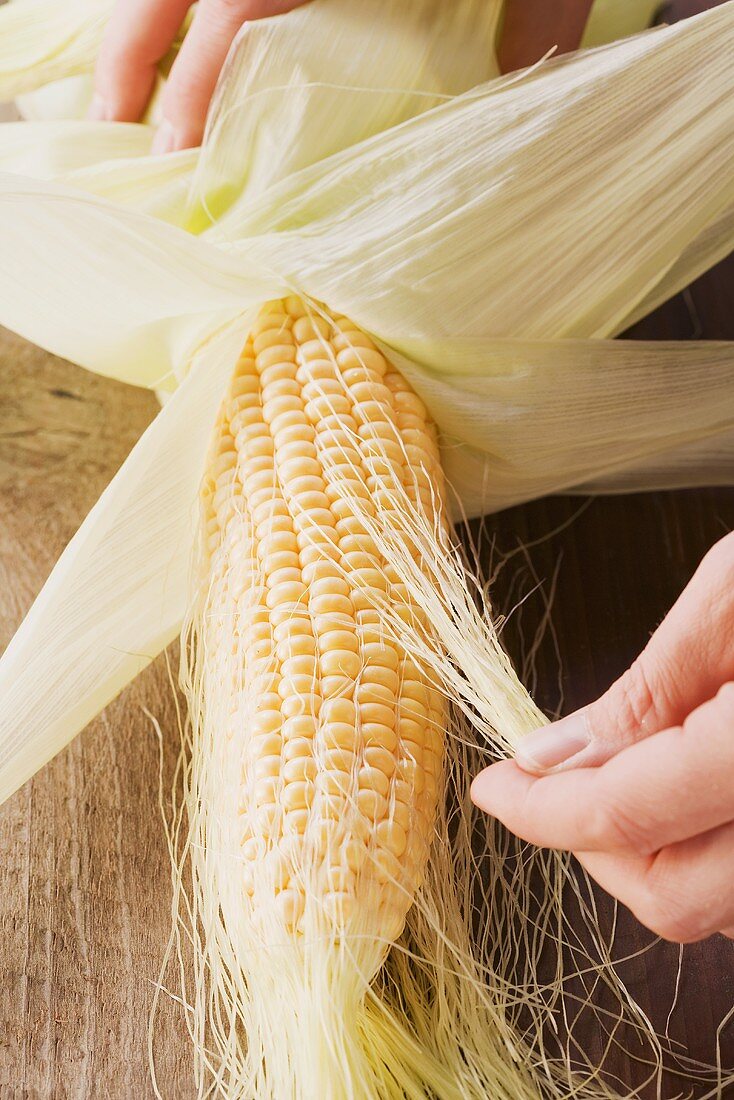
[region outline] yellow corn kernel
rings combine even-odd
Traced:
[[[237,727],[245,733],[238,805],[241,814],[242,902],[257,927],[267,927],[264,906],[292,936],[304,935],[322,920],[342,931],[354,920],[380,938],[398,933],[424,869],[442,788],[444,703],[435,686],[389,634],[384,612],[389,605],[404,622],[424,622],[424,614],[381,552],[363,518],[381,515],[385,522],[402,508],[422,511],[434,529],[443,486],[435,435],[422,403],[367,337],[348,321],[292,297],[264,306],[254,324],[221,410],[202,496],[212,577],[222,578],[218,601],[227,612],[219,631],[231,644],[235,698],[228,712],[229,734]]]

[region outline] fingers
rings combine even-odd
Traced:
[[[162,99],[163,122],[154,142],[154,151],[161,153],[195,146],[201,143],[204,132],[207,113],[219,76],[230,48],[239,30],[245,21],[283,13],[299,5],[304,0],[200,0],[193,22],[171,71]]]
[[[734,679],[734,534],[730,534],[712,549],[635,664],[595,703],[568,717],[525,738],[515,755],[519,766],[534,774],[579,767],[596,767],[636,741],[682,723],[687,714],[713,696],[721,683]]]
[[[630,908],[643,923],[664,938],[687,943],[720,931],[731,937],[734,930],[734,666],[734,536],[730,535],[712,550],[636,665],[598,703],[528,739],[516,761],[498,764],[479,775],[471,788],[474,801],[525,839],[537,845],[572,850],[598,882]]]
[[[143,113],[154,85],[157,63],[167,52],[190,6],[191,0],[118,0],[105,33],[94,75],[94,99],[89,116],[102,120],[137,121]]]
[[[579,854],[580,861],[602,887],[622,901],[644,925],[663,938],[678,943],[696,942],[720,931],[731,937],[734,930],[734,822],[665,849],[654,857],[623,856],[604,853]]]
[[[734,927],[734,683],[729,683],[711,700],[695,710],[681,727],[666,730],[631,746],[599,768],[578,769],[535,778],[510,761],[497,764],[479,775],[472,786],[472,799],[523,838],[540,846],[573,850],[589,873],[608,891],[629,907],[642,923],[662,937],[678,942],[692,942],[718,931],[732,937]]]
[[[634,744],[598,768],[580,768],[539,777],[532,776],[510,761],[497,764],[477,776],[472,787],[472,798],[479,807],[499,818],[511,831],[537,846],[566,849],[576,852],[626,852],[641,858],[734,820],[734,683],[724,686],[714,699],[702,705],[679,727],[667,730]]]
[[[172,68],[162,99],[163,121],[154,141],[153,151],[159,153],[195,146],[201,142],[208,108],[225,59],[234,39],[244,22],[282,13],[300,5],[305,0],[200,0],[194,19]],[[168,51],[193,0],[118,0],[106,32],[95,72],[95,94],[90,116],[97,119],[136,121],[143,113],[154,86],[157,64]]]

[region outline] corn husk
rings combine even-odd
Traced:
[[[525,849],[485,824],[486,860],[473,858],[467,781],[491,751],[506,752],[543,720],[506,659],[481,592],[459,555],[401,504],[385,526],[376,513],[371,535],[431,622],[426,635],[382,607],[385,623],[434,674],[456,710],[449,726],[450,795],[436,822],[435,852],[401,938],[373,985],[334,944],[307,944],[311,964],[268,969],[267,952],[253,952],[232,899],[238,856],[215,839],[234,824],[220,800],[220,729],[207,724],[207,709],[227,696],[224,680],[202,689],[208,623],[191,583],[199,485],[218,407],[253,316],[264,300],[294,293],[348,315],[370,333],[426,401],[442,432],[443,455],[458,516],[559,490],[721,481],[734,473],[734,376],[731,344],[645,344],[608,339],[730,249],[734,233],[731,116],[734,3],[688,23],[499,79],[492,47],[501,4],[463,0],[450,10],[440,0],[319,0],[287,17],[245,27],[229,58],[211,114],[204,150],[151,157],[151,125],[105,125],[69,119],[6,124],[0,130],[0,232],[9,262],[0,267],[0,320],[30,339],[93,370],[170,395],[63,555],[1,661],[0,801],[64,745],[185,626],[183,681],[189,697],[191,743],[184,781],[188,833],[176,812],[171,840],[190,858],[191,896],[183,901],[181,866],[174,871],[175,933],[194,944],[194,983],[181,993],[197,1056],[198,1095],[241,1097],[465,1098],[608,1097],[615,1095],[571,1033],[561,1052],[546,1040],[566,996],[562,946],[578,942],[563,901],[569,889],[582,895],[565,856]],[[101,31],[98,8],[72,8],[67,22],[50,12],[34,56],[29,33],[43,6],[22,0],[14,13],[0,12],[0,88],[4,94],[87,79]],[[576,962],[610,993],[655,1081],[663,1050],[644,1014],[619,984],[596,916],[581,905],[592,948]],[[558,950],[558,975],[548,986],[537,978],[549,948]],[[475,897],[484,915],[479,944],[473,944]],[[732,1083],[719,1066],[707,1080],[720,1090]],[[617,1019],[613,1012],[605,1040],[614,1045]],[[546,886],[538,911],[534,881]]]
[[[477,10],[473,0],[457,11],[452,37],[430,31],[435,4],[385,5],[394,14],[387,43],[399,41],[399,19],[412,19],[410,54],[382,52],[384,89],[374,89],[373,52],[356,48],[366,31],[347,0],[318,0],[295,14],[245,27],[230,58],[202,151],[161,158],[147,156],[148,127],[77,122],[7,124],[0,131],[0,232],[8,259],[0,271],[0,322],[60,356],[133,384],[172,389],[186,378],[180,401],[163,411],[139,446],[174,448],[168,434],[204,440],[215,404],[200,397],[224,371],[211,350],[217,333],[242,330],[247,310],[295,288],[345,314],[377,337],[427,402],[444,435],[447,468],[462,509],[472,514],[559,490],[690,484],[731,478],[734,413],[731,348],[725,344],[648,345],[604,340],[730,248],[734,237],[734,149],[731,122],[734,80],[726,46],[734,44],[734,5],[729,3],[694,20],[440,99],[439,85],[456,93],[464,68],[456,59],[458,26],[475,42]],[[140,486],[127,492],[136,451],[73,543],[0,667],[7,714],[0,759],[0,794],[7,795],[65,743],[174,632],[185,604],[185,569],[170,570],[188,557],[187,518],[171,524],[160,503],[184,468],[193,501],[201,471],[202,451],[188,446],[185,465],[141,461]],[[86,638],[90,665],[51,628],[42,654],[56,674],[44,695],[53,722],[30,722],[36,704],[35,677],[20,675],[42,627],[71,599],[94,628]],[[99,585],[92,583],[81,549],[101,522]],[[124,645],[112,599],[107,613],[101,596],[131,588]],[[282,74],[312,25],[322,51],[305,52],[285,88]],[[241,125],[265,167],[241,164],[235,149]],[[162,569],[168,572],[165,615],[148,595]],[[302,123],[281,140],[290,103]],[[116,652],[144,653],[121,674]],[[267,46],[254,73],[250,62],[263,35]],[[490,41],[497,12],[488,11],[483,34]],[[336,29],[328,41],[320,32],[322,18]],[[359,137],[350,142],[349,110]],[[134,524],[126,513],[137,499]]]
[[[62,8],[42,0],[21,0],[7,6],[2,13],[2,38],[0,42],[0,101],[12,99],[19,95],[68,77],[84,74],[92,69],[112,6],[110,0],[74,0]]]
[[[734,237],[734,144],[732,137],[734,3],[690,21],[499,79],[492,47],[501,5],[463,0],[449,11],[440,0],[375,0],[368,10],[347,0],[319,0],[284,17],[246,26],[232,49],[213,107],[204,148],[163,158],[150,156],[150,125],[112,126],[73,120],[14,123],[0,127],[0,229],[7,262],[0,267],[0,321],[47,349],[100,373],[171,395],[72,541],[0,662],[0,801],[58,751],[191,620],[191,565],[198,493],[215,415],[254,313],[263,301],[295,293],[349,317],[370,333],[425,400],[442,433],[443,454],[457,515],[480,513],[553,491],[634,488],[730,480],[734,471],[734,356],[726,343],[646,344],[609,339],[729,251]],[[508,886],[496,836],[490,879],[472,877],[463,823],[455,848],[445,817],[440,823],[442,862],[415,908],[413,933],[432,969],[430,997],[397,952],[387,977],[423,1028],[420,1051],[404,1031],[362,1020],[363,1068],[393,1097],[397,1071],[408,1073],[415,1096],[611,1096],[590,1061],[584,1084],[544,1050],[543,1028],[564,987],[539,988],[536,971],[551,927],[561,946],[567,936],[561,891],[569,872],[563,856],[528,855],[550,891],[534,927],[524,852],[512,850],[522,873]],[[518,682],[458,557],[443,554],[425,529],[425,575],[405,548],[416,535],[406,512],[405,530],[375,529],[385,554],[435,626],[437,642],[417,637],[410,642],[487,744],[504,753],[543,719]],[[227,1096],[247,1096],[264,1060],[242,1051],[239,1036],[251,1005],[231,930],[220,923],[223,875],[210,876],[201,797],[195,778],[188,792],[200,913],[210,905],[217,931],[200,956],[191,1026],[203,1065],[211,1069],[206,1020],[214,1016],[218,1083]],[[98,7],[74,7],[69,24],[51,18],[34,55],[28,31],[44,6],[24,1],[0,16],[0,94],[7,95],[88,74],[103,23]],[[593,930],[596,966],[643,1040],[654,1078],[660,1049],[643,1014],[617,985],[602,938]],[[487,972],[467,948],[471,922],[455,893],[477,887],[493,900],[484,936]],[[453,752],[459,804],[477,758],[462,750]],[[368,1077],[352,1071],[347,1094],[362,1098]],[[520,995],[508,976],[520,958],[526,976]],[[534,1026],[518,1032],[520,1001]]]
[[[79,0],[63,10],[47,0],[13,0],[13,13],[5,18],[5,49],[0,41],[0,101],[13,96],[19,99],[24,117],[31,120],[83,118],[92,98],[92,69],[111,6],[109,0]],[[583,45],[589,47],[605,44],[641,30],[650,24],[659,4],[654,0],[595,0],[584,35]],[[460,21],[451,19],[451,9],[446,7],[432,14],[440,20],[443,31],[461,30],[460,55],[466,62],[467,46],[482,65],[496,68],[492,41],[485,49],[484,32],[495,30],[501,19],[502,3],[492,2],[479,11],[478,37],[468,42]],[[180,45],[182,34],[159,65],[159,77],[144,121],[155,124],[160,91]],[[470,69],[464,78],[464,88],[487,77]],[[190,21],[190,15],[184,22],[182,35]],[[381,41],[386,39],[384,25],[381,29]],[[489,19],[484,22],[489,7]]]
[[[3,13],[3,38],[0,42],[0,101],[15,98],[24,118],[35,120],[46,120],[84,117],[91,102],[93,91],[92,72],[112,6],[111,0],[74,0],[62,8],[45,0],[14,0]],[[159,96],[191,18],[189,14],[171,48],[158,65],[158,73],[144,120],[154,125],[159,119]]]

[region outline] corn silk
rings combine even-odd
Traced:
[[[616,492],[734,481],[734,353],[727,342],[632,342],[613,338],[724,257],[734,244],[734,2],[673,26],[636,34],[656,5],[609,0],[595,6],[581,51],[502,78],[494,54],[502,4],[488,0],[324,0],[242,28],[221,75],[202,148],[156,157],[150,151],[162,87],[178,46],[163,60],[148,116],[139,124],[85,122],[92,70],[111,5],[107,0],[17,0],[0,11],[0,102],[16,97],[26,121],[0,124],[0,322],[40,346],[98,373],[159,392],[164,405],[70,543],[0,662],[0,801],[8,797],[65,745],[180,633],[189,613],[199,490],[215,418],[250,325],[262,302],[295,294],[349,318],[370,336],[421,397],[438,427],[454,517],[476,516],[554,492]],[[563,973],[543,986],[537,978],[542,950],[573,939],[562,900],[572,878],[566,856],[531,851],[485,824],[489,868],[456,851],[470,836],[467,787],[477,760],[462,743],[452,776],[463,825],[442,826],[443,871],[465,880],[465,910],[483,900],[491,911],[474,963],[449,945],[461,919],[433,913],[426,893],[411,944],[441,954],[443,971],[400,1005],[410,1015],[414,1048],[396,1092],[389,1026],[378,1013],[359,1026],[384,1053],[370,1095],[531,1097],[617,1095],[573,1039],[543,1039],[567,989]],[[543,719],[516,680],[488,618],[481,587],[469,585],[457,552],[407,580],[434,617],[441,646],[430,655],[457,713],[455,732],[473,726],[486,753],[505,753]],[[198,1074],[228,1095],[271,1095],[237,1047],[237,1001],[247,997],[210,957],[196,987],[220,983],[218,1070],[204,1053]],[[591,907],[580,906],[594,945],[571,968],[592,970],[618,1006],[602,1026],[612,1045],[619,1020],[633,1028],[651,1081],[660,1073],[664,1045],[618,980]],[[406,950],[392,951],[382,994],[409,978]],[[359,1066],[333,1097],[363,1096]],[[450,1052],[455,1015],[472,1018],[459,1037],[462,1056]],[[545,881],[548,899],[540,904],[529,883],[531,869]],[[716,1094],[725,1078],[687,1064]],[[205,1051],[203,1024],[192,1008],[194,1041]],[[493,1050],[487,1072],[478,1065],[483,1044]]]

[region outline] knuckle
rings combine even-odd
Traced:
[[[711,933],[710,918],[705,905],[699,904],[699,899],[693,898],[681,881],[674,852],[665,849],[655,861],[648,874],[645,893],[640,904],[635,910],[635,914],[642,923],[661,938],[676,943],[691,943],[702,939]]]
[[[640,656],[622,676],[604,698],[605,710],[622,741],[626,743],[636,739],[635,734],[639,731],[653,730],[657,709],[656,704],[657,684],[653,684],[646,660]],[[594,716],[590,716],[591,723],[595,721]]]
[[[662,907],[652,907],[649,916],[644,916],[640,918],[643,924],[663,940],[677,944],[684,944],[694,942],[699,939],[698,935],[692,933],[689,922],[685,917],[670,913]]]
[[[642,855],[652,854],[656,849],[653,835],[648,822],[640,816],[638,809],[627,807],[621,798],[609,796],[599,798],[592,816],[589,831],[596,848],[606,850],[628,850]]]
[[[716,697],[717,702],[721,710],[724,721],[734,731],[734,682],[726,682],[719,690]]]
[[[179,72],[174,79],[173,75],[163,90],[160,103],[162,114],[175,128],[187,131],[198,124],[202,127],[209,102],[208,89],[202,88],[198,80]]]
[[[684,733],[697,741],[706,738],[706,742],[715,754],[723,752],[729,760],[734,730],[734,682],[728,681],[721,686],[713,698],[691,712],[684,721],[682,727]]]
[[[678,944],[695,942],[706,935],[697,914],[678,901],[652,892],[652,895],[634,909],[635,915],[641,923],[662,939]]]

